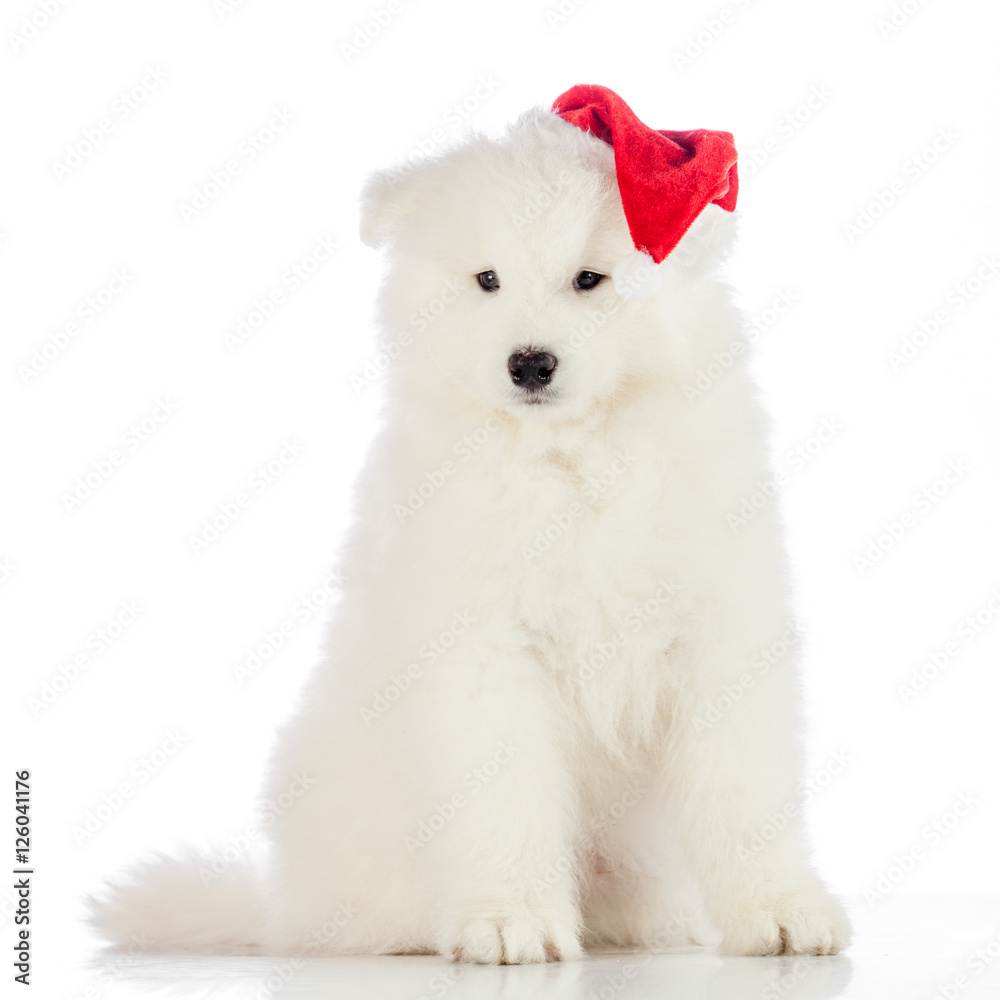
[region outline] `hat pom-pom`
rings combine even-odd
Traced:
[[[621,298],[627,301],[632,301],[646,298],[652,295],[660,286],[662,278],[659,266],[649,254],[643,251],[636,250],[620,260],[614,268],[612,274],[614,288]]]

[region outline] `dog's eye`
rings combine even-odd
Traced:
[[[587,270],[583,270],[576,275],[573,283],[573,287],[578,290],[588,290],[594,288],[600,283],[604,276],[603,274]]]
[[[499,278],[496,272],[492,270],[487,270],[477,274],[476,277],[481,287],[486,291],[497,291],[500,287],[500,283]]]

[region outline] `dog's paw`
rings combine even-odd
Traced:
[[[824,893],[779,894],[763,904],[749,905],[734,911],[725,922],[722,950],[726,954],[763,956],[800,954],[811,955],[833,955],[846,947],[850,939],[850,923],[841,905]]]
[[[526,908],[500,916],[470,920],[449,936],[449,943],[441,950],[458,962],[485,964],[524,964],[574,960],[581,958],[583,953],[576,930],[570,926],[561,926],[555,921],[538,916]]]

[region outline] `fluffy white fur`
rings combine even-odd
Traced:
[[[651,298],[625,303],[606,279],[589,292],[571,286],[582,268],[607,274],[632,248],[618,195],[611,148],[547,112],[532,112],[497,139],[476,137],[404,179],[376,174],[365,194],[363,236],[390,251],[380,313],[386,343],[405,330],[414,336],[389,374],[387,418],[362,477],[344,567],[347,585],[320,662],[276,748],[263,797],[274,802],[302,775],[308,786],[270,827],[267,855],[203,884],[208,858],[155,859],[112,888],[98,905],[96,924],[115,942],[143,931],[158,949],[254,948],[273,953],[441,953],[464,961],[521,963],[578,958],[584,946],[658,947],[714,941],[733,954],[834,953],[849,940],[848,920],[808,867],[796,801],[800,765],[795,649],[762,670],[759,655],[791,627],[779,528],[770,505],[735,533],[727,519],[768,475],[763,418],[740,365],[694,399],[683,388],[740,335],[739,318],[716,271],[732,238],[733,216],[709,205],[662,268],[662,285]],[[508,376],[507,356],[529,347],[559,357],[545,403],[530,405]],[[733,707],[705,725],[706,711],[748,672],[754,679]],[[451,301],[419,331],[411,318],[449,289]],[[474,275],[495,269],[500,291],[484,293]]]

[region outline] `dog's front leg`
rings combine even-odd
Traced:
[[[792,652],[761,673],[751,670],[755,649],[717,647],[708,658],[693,651],[687,674],[692,682],[675,707],[665,779],[691,862],[702,884],[709,914],[724,934],[723,951],[732,954],[834,954],[847,944],[851,932],[846,915],[809,868],[803,848],[801,806],[794,789],[800,777],[797,689]]]
[[[536,661],[525,652],[466,647],[443,658],[400,704],[400,751],[407,761],[418,808],[408,846],[422,866],[437,910],[434,915],[438,950],[460,962],[513,964],[574,959],[582,954],[573,831],[576,811],[576,791],[565,764],[557,699],[550,679]]]

